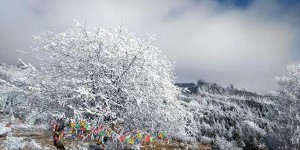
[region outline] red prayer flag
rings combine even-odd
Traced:
[[[124,142],[125,140],[125,136],[121,135],[120,138],[120,142]]]
[[[151,136],[150,135],[146,135],[144,142],[149,143],[150,141]]]

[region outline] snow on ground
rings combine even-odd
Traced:
[[[34,140],[32,140],[32,141],[28,143],[28,146],[33,149],[36,150],[42,150],[43,148],[41,145]]]
[[[47,126],[43,125],[37,125],[39,126],[31,125],[26,125],[22,124],[16,120],[9,117],[4,117],[4,116],[0,114],[0,149],[3,150],[17,150],[21,149],[32,150],[40,150],[47,149],[46,145],[45,147],[41,146],[42,142],[38,142],[33,138],[40,139],[42,139],[41,138],[37,136],[42,134],[44,133],[40,131],[47,129]],[[48,136],[49,141],[51,140],[51,136]],[[48,147],[48,149],[53,149],[53,147]]]
[[[5,148],[10,149],[8,150],[20,149],[24,149],[24,148],[26,144],[27,143],[23,141],[23,137],[19,137],[7,136],[5,141],[4,142],[6,146]]]
[[[11,133],[11,128],[7,127],[3,126],[5,125],[0,124],[0,137],[6,136],[10,131]]]

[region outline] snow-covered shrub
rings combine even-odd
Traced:
[[[214,143],[217,147],[218,149],[223,150],[243,150],[240,148],[239,147],[235,141],[227,141],[226,138],[217,136],[215,139]]]
[[[260,149],[258,148],[262,145],[264,145],[264,141],[263,141],[266,134],[266,132],[258,126],[258,125],[251,121],[250,121],[247,120],[242,122],[242,133],[243,135],[241,137],[242,141],[245,143],[245,147],[252,149]]]

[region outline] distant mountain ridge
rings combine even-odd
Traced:
[[[228,87],[223,87],[220,85],[214,82],[207,82],[203,80],[198,80],[197,83],[175,83],[176,86],[187,89],[189,91],[184,91],[183,93],[188,95],[191,94],[199,94],[199,91],[206,92],[213,94],[224,95],[230,95],[248,97],[255,97],[259,98],[266,97],[270,97],[269,95],[265,95],[259,94],[255,92],[249,91],[245,89],[239,89],[235,88],[231,83]]]

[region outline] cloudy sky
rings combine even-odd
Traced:
[[[72,0],[0,0],[0,63],[16,64],[18,57],[26,61],[35,62],[32,58],[16,51],[18,49],[27,49],[32,43],[32,36],[44,31],[53,30],[58,33],[64,31],[73,25],[72,18],[90,25],[108,27],[117,26],[121,23],[141,37],[145,33],[155,34],[158,40],[156,45],[163,50],[169,59],[175,63],[175,72],[177,77],[176,82],[194,82],[198,79],[216,82],[226,86],[232,83],[237,87],[261,92],[265,92],[276,89],[276,84],[273,76],[284,74],[286,64],[298,62],[300,58],[300,1],[296,0]]]

